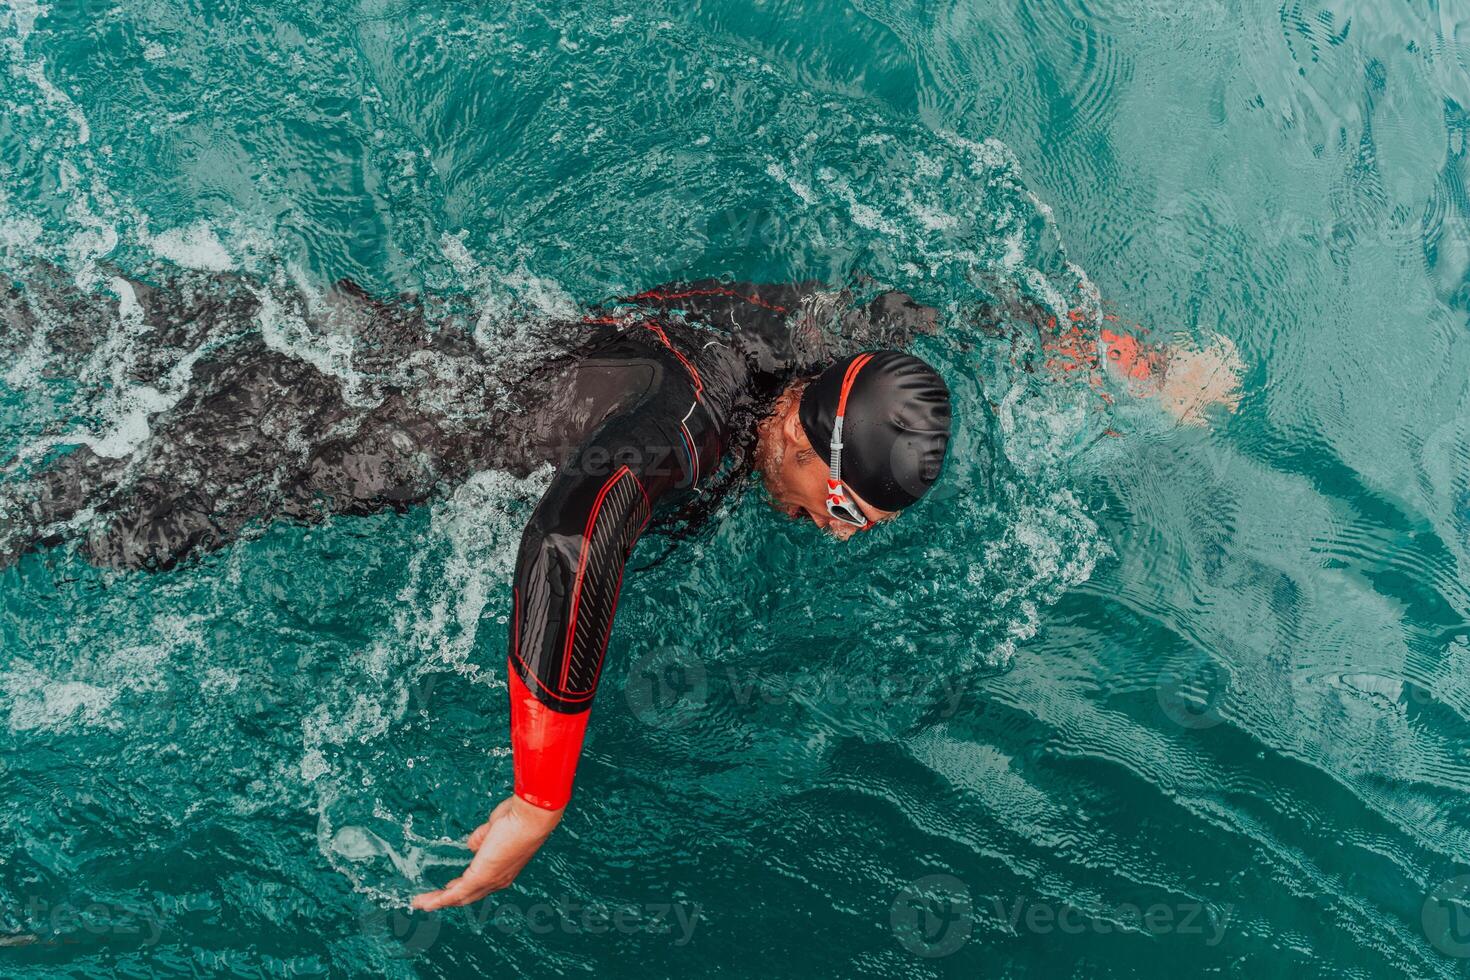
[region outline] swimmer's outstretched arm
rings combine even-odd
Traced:
[[[558,824],[570,798],[592,699],[596,691],[620,590],[624,566],[659,497],[685,477],[682,468],[686,456],[675,418],[671,432],[665,419],[624,415],[608,420],[561,467],[524,532],[515,573],[507,675],[511,702],[511,737],[514,760],[514,795],[501,802],[467,842],[477,854],[464,874],[442,889],[417,896],[415,908],[434,909],[468,904],[510,884]]]
[[[1029,304],[1017,304],[1001,313],[1031,320],[1038,329],[1048,371],[1063,375],[1076,372],[1100,390],[1107,378],[1134,397],[1155,399],[1164,410],[1184,424],[1204,424],[1208,410],[1216,407],[1234,413],[1240,402],[1240,378],[1245,368],[1233,344],[1226,337],[1217,337],[1206,346],[1184,338],[1172,344],[1146,338],[1149,331],[1135,324],[1130,330],[1114,316],[1104,316],[1104,325],[1094,331],[1081,311],[1073,311],[1065,321],[1045,314]],[[994,310],[981,311],[984,321],[996,321]]]

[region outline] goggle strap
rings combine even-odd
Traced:
[[[829,461],[829,469],[832,480],[840,482],[840,463],[843,444],[841,440],[843,423],[843,416],[839,414],[834,420]]]

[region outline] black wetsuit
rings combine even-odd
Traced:
[[[934,330],[934,311],[894,292],[855,309],[844,292],[803,285],[698,282],[664,286],[598,309],[581,321],[547,326],[553,353],[529,369],[470,340],[462,329],[432,328],[416,305],[381,303],[343,283],[327,305],[334,330],[346,328],[354,340],[353,375],[367,391],[349,392],[339,379],[242,328],[266,314],[262,291],[217,279],[164,291],[130,283],[162,355],[132,368],[138,383],[156,382],[179,352],[217,343],[194,367],[188,386],[173,407],[152,419],[149,439],[127,458],[109,459],[82,445],[0,496],[9,533],[0,538],[0,552],[15,555],[85,531],[84,550],[97,563],[164,569],[190,553],[222,546],[251,524],[283,516],[300,520],[408,506],[482,468],[525,475],[549,462],[557,468],[523,535],[513,582],[509,666],[517,794],[542,808],[565,806],[610,633],[626,560],[660,502],[699,491],[790,380],[858,348],[904,346],[914,333]],[[23,290],[12,290],[4,312],[9,346],[33,345],[43,322]],[[51,311],[107,320],[97,298],[62,289],[48,295]],[[72,321],[42,345],[87,347],[87,332]],[[70,526],[87,507],[93,514],[85,529]]]

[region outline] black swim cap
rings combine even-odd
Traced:
[[[932,366],[911,355],[890,349],[850,356],[832,364],[806,387],[798,414],[806,435],[826,465],[830,461],[831,435],[846,373],[857,358],[867,358],[852,380],[844,415],[841,479],[866,502],[881,510],[898,511],[919,499],[938,478],[949,438],[951,418],[950,391]]]

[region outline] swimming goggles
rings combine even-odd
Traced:
[[[829,476],[827,483],[826,507],[830,516],[858,529],[866,529],[870,523],[867,517],[850,497],[841,477],[842,436],[845,412],[848,396],[858,373],[871,358],[871,354],[861,354],[850,363],[844,375],[840,396],[832,432]]]

